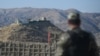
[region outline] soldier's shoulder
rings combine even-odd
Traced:
[[[69,38],[71,36],[67,33],[69,32],[64,32],[60,34],[60,38],[63,39]]]
[[[63,32],[59,35],[64,36],[69,36],[69,34],[66,30],[66,32]]]
[[[81,30],[80,33],[83,33],[81,34],[89,36],[94,35],[90,32],[85,30]]]
[[[90,39],[95,39],[95,37],[92,32],[84,31],[84,33],[88,35]]]

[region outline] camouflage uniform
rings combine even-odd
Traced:
[[[67,54],[70,52],[66,52],[66,48],[67,49],[70,47],[70,39],[71,37],[69,33],[67,32],[62,34],[61,35],[58,42],[57,43],[58,46],[56,51],[56,55],[54,56],[83,56],[85,55],[82,55],[79,53],[75,55],[72,54],[66,55]],[[88,46],[90,47],[86,49],[88,49],[88,54],[86,55],[85,56],[99,56],[99,53],[97,45],[95,39],[93,35],[89,33],[90,34],[89,37],[90,40]],[[72,31],[81,33],[82,30],[80,29],[76,30],[72,30]],[[82,54],[84,54],[83,52]],[[66,47],[65,46],[66,44]]]
[[[62,56],[62,54],[64,50],[63,49],[63,45],[65,44],[69,37],[69,35],[65,33],[61,34],[61,35],[57,43],[57,47],[56,54],[55,56]]]

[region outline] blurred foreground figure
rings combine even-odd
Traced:
[[[90,33],[81,29],[80,26],[81,22],[80,18],[80,14],[76,12],[71,12],[70,14],[69,12],[68,19],[68,24],[69,30],[66,32],[62,34],[61,35],[59,39],[57,44],[58,46],[57,45],[57,50],[55,51],[57,51],[55,56],[99,56],[99,50],[96,43],[94,36]]]

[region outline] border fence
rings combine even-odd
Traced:
[[[51,47],[48,43],[40,43],[26,42],[5,42],[1,44],[0,49],[0,56],[54,56],[56,47],[56,45],[52,45]]]

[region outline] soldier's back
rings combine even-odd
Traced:
[[[80,29],[79,27],[78,29],[70,30],[72,31],[68,31],[65,33],[61,35],[63,36],[61,36],[59,41],[57,42],[59,43],[58,50],[61,50],[61,52],[57,51],[61,54],[58,56],[89,56],[90,55],[89,52],[90,47],[89,46],[91,39],[90,35],[92,34],[90,33]]]

